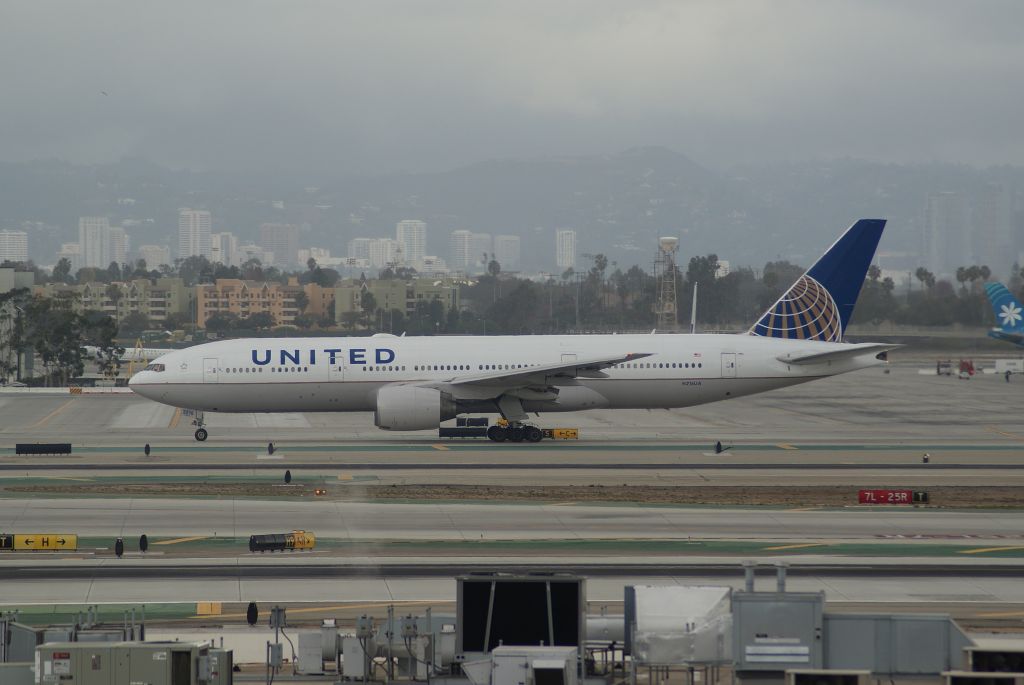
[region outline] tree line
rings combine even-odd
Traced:
[[[97,360],[101,373],[114,372],[119,366],[119,356],[124,350],[116,343],[117,323],[108,315],[91,310],[80,314],[73,312],[70,302],[64,299],[33,297],[28,288],[22,288],[0,294],[0,381],[7,382],[21,379],[21,371],[30,355],[37,359],[44,369],[42,374],[36,374],[35,380],[46,385],[68,385],[71,380],[83,374],[85,363],[84,345],[96,346],[101,352]]]
[[[654,275],[635,265],[623,270],[598,253],[586,269],[539,281],[501,272],[500,264],[492,258],[486,274],[460,285],[460,309],[448,312],[439,300],[417,301],[411,310],[381,308],[369,290],[363,295],[359,311],[344,314],[337,324],[332,312],[321,318],[305,316],[306,297],[302,293],[296,303],[301,313],[294,324],[300,329],[362,334],[380,331],[413,335],[448,334],[497,334],[648,330],[655,327],[658,284]],[[918,326],[985,326],[994,322],[982,285],[992,274],[984,264],[958,267],[954,282],[940,279],[923,267],[915,270],[909,290],[897,293],[894,282],[873,265],[866,276],[852,323],[874,325],[890,323]],[[698,322],[702,330],[735,330],[753,323],[805,270],[785,260],[768,261],[762,269],[740,268],[718,278],[719,262],[715,254],[692,257],[684,267],[673,269],[677,295],[678,327],[685,328],[690,318],[690,304],[694,287],[698,287]],[[341,279],[338,272],[309,261],[306,269],[290,272],[264,266],[254,259],[238,267],[227,267],[200,257],[190,257],[151,271],[142,260],[132,265],[111,264],[108,269],[81,269],[73,278],[66,264],[59,263],[51,275],[36,269],[38,282],[109,282],[136,278],[181,277],[188,286],[221,278],[285,282],[292,276],[300,282],[332,287]],[[219,335],[267,334],[279,325],[269,314],[255,314],[246,318],[221,313],[208,321],[208,330]],[[130,315],[121,322],[121,334],[136,334],[149,325],[143,315]],[[1016,265],[1006,286],[1024,298],[1024,270]],[[416,277],[416,271],[403,267],[383,270],[379,277],[406,280]],[[188,327],[188,316],[166,322],[167,328]],[[83,328],[95,327],[97,313],[91,313],[90,325]]]

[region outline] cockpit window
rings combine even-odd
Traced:
[[[146,371],[162,372],[165,371],[165,365],[161,363],[154,363],[146,366],[143,370]]]

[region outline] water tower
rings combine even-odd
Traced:
[[[678,326],[676,290],[677,276],[676,257],[678,250],[679,239],[675,237],[660,237],[658,253],[655,263],[655,274],[657,285],[657,300],[655,307],[657,329],[664,330],[676,330]]]

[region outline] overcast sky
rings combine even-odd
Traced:
[[[897,162],[941,160],[978,164],[1024,164],[1024,3],[1014,0],[893,2],[889,0],[632,2],[593,0],[486,2],[476,0],[270,2],[201,0],[52,2],[5,0],[0,9],[0,159],[60,158],[78,162],[103,162],[130,155],[197,170],[243,170],[258,168],[308,175],[436,170],[490,158],[605,153],[641,145],[666,145],[716,169],[734,163],[845,156]]]

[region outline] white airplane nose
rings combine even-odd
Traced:
[[[128,387],[134,392],[139,395],[146,396],[143,391],[142,378],[147,372],[143,371],[139,371],[131,376],[128,381]]]

